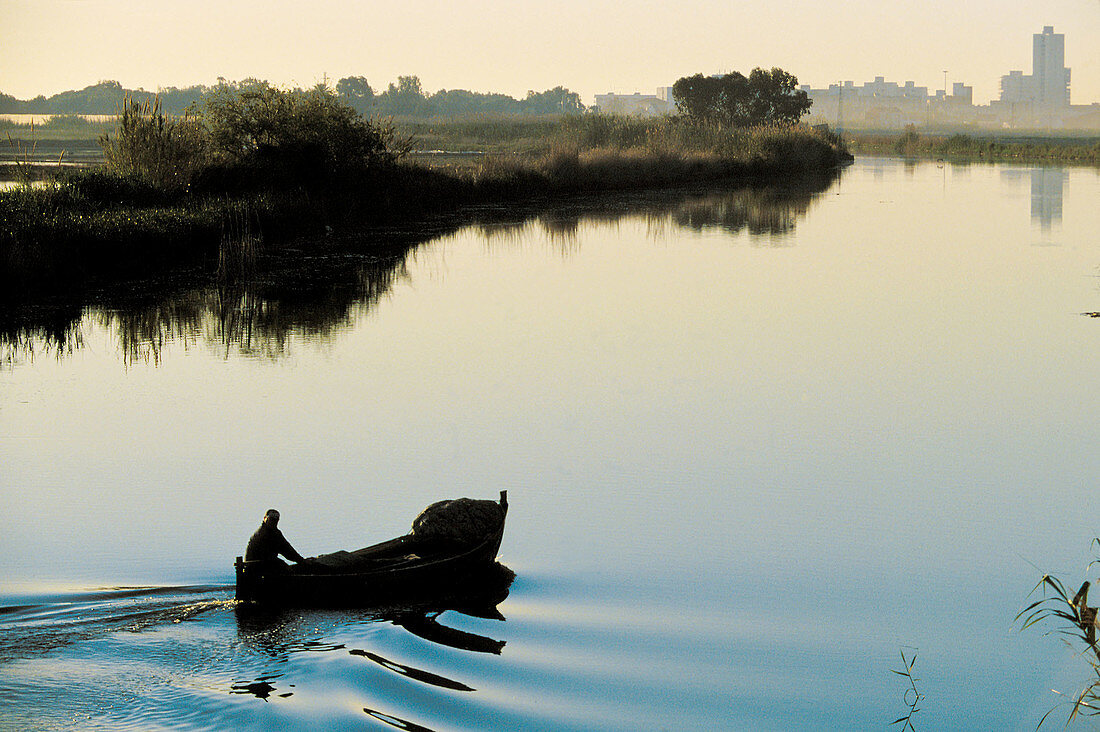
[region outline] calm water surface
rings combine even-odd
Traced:
[[[57,324],[7,341],[0,392],[0,729],[66,729],[876,729],[905,714],[899,652],[914,653],[923,701],[915,722],[923,729],[1032,729],[1045,712],[1088,679],[1088,667],[1054,639],[1014,630],[1013,619],[1043,569],[1084,579],[1100,468],[1100,322],[1081,313],[1100,310],[1100,177],[1095,170],[949,165],[863,158],[835,181],[785,190],[615,197],[552,207],[446,233],[391,262],[342,250],[244,289],[198,283],[69,311]],[[501,559],[518,574],[507,595],[475,608],[435,606],[415,618],[383,612],[295,612],[256,618],[233,607],[231,563],[268,506],[280,508],[286,535],[305,555],[356,547],[403,532],[421,507],[444,496],[493,497],[508,488],[511,506]]]

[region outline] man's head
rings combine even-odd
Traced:
[[[267,509],[263,519],[263,523],[274,527],[278,523],[280,516],[279,512],[275,509]]]

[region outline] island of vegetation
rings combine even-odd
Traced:
[[[756,70],[748,76],[685,77],[673,87],[682,114],[651,120],[580,113],[579,102],[563,113],[421,122],[412,131],[359,111],[368,92],[342,79],[336,88],[282,89],[262,81],[224,82],[208,90],[182,115],[168,114],[157,97],[126,100],[112,128],[100,137],[103,165],[68,169],[59,166],[48,181],[32,184],[36,168],[15,159],[23,184],[0,192],[0,290],[12,298],[98,278],[116,279],[226,255],[227,243],[238,248],[298,241],[353,227],[411,225],[440,214],[454,216],[471,205],[501,204],[539,197],[725,181],[751,181],[823,174],[851,158],[835,135],[797,123],[810,106],[794,77],[779,69]],[[442,149],[467,144],[478,153],[495,149],[495,154],[424,155],[423,147],[434,142]],[[575,95],[561,88],[527,98],[571,105]],[[419,83],[405,80],[385,94],[424,98]]]
[[[962,132],[921,132],[911,123],[899,134],[879,134],[863,132],[845,134],[845,139],[849,149],[865,154],[884,155],[898,155],[908,158],[922,158],[941,159],[962,162],[1016,162],[1027,163],[1100,165],[1100,137],[1068,133],[1041,135],[1030,133],[995,136]]]

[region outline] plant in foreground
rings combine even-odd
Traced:
[[[1065,584],[1056,576],[1045,573],[1035,587],[1028,594],[1029,598],[1041,589],[1043,597],[1031,603],[1016,616],[1015,621],[1021,623],[1021,631],[1043,622],[1054,621],[1056,626],[1044,634],[1062,636],[1063,641],[1072,647],[1084,646],[1080,653],[1088,662],[1091,672],[1091,679],[1069,703],[1071,707],[1067,725],[1079,716],[1100,716],[1100,649],[1097,645],[1097,608],[1088,606],[1089,581],[1085,581],[1074,595],[1070,596]],[[1039,721],[1037,728],[1058,708],[1058,705],[1047,712]],[[1100,547],[1100,538],[1094,538],[1093,543]],[[1095,560],[1089,564],[1089,568],[1099,560]]]
[[[916,658],[915,652],[911,659],[907,659],[904,650],[900,650],[903,670],[891,669],[892,672],[906,678],[909,684],[904,693],[903,700],[908,707],[908,714],[893,721],[890,725],[902,724],[901,732],[908,730],[915,732],[915,728],[912,722],[913,716],[919,711],[918,704],[925,697],[919,691],[916,684],[918,680],[912,673]]]

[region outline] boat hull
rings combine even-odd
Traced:
[[[242,602],[278,606],[322,607],[355,606],[378,606],[403,601],[417,601],[477,586],[493,568],[502,541],[507,507],[506,492],[502,490],[500,504],[502,509],[499,527],[474,545],[419,555],[415,536],[408,535],[356,552],[369,559],[374,555],[376,566],[360,571],[342,571],[302,564],[291,567],[259,562],[247,562],[238,556],[236,563],[236,598]]]

